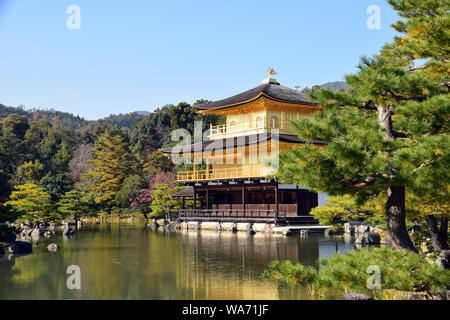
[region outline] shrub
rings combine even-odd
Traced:
[[[286,260],[281,262],[277,261],[271,262],[267,268],[262,274],[262,278],[268,280],[276,282],[281,285],[294,286],[298,285],[305,286],[316,281],[318,274],[316,270],[312,267],[303,265],[299,263],[294,265],[291,261]]]
[[[380,297],[382,293],[388,290],[413,291],[439,291],[447,288],[450,283],[450,270],[443,269],[433,263],[427,262],[423,256],[406,250],[397,251],[385,248],[366,248],[360,251],[352,251],[344,255],[336,255],[331,258],[320,260],[320,272],[300,264],[293,265],[290,261],[272,262],[263,273],[263,278],[271,280],[281,284],[300,285],[310,284],[315,290],[323,290],[329,288],[335,288],[339,290],[358,292]],[[381,289],[368,290],[366,283],[369,276],[368,266],[378,266],[380,271]]]

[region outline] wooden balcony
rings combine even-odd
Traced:
[[[177,175],[177,182],[193,182],[197,181],[218,180],[237,179],[254,178],[265,177],[273,173],[273,169],[270,167],[262,165],[237,165],[236,167],[228,168],[216,169],[198,170],[178,172]]]
[[[210,133],[209,138],[212,140],[226,138],[243,135],[256,134],[267,132],[273,129],[276,129],[283,133],[292,133],[291,125],[290,120],[270,119],[264,117],[260,117],[252,121],[244,122],[230,122],[224,125],[210,126]]]
[[[308,214],[304,215],[297,215],[297,209],[296,205],[292,205],[280,204],[278,214],[276,209],[276,205],[246,205],[245,210],[243,205],[228,205],[227,207],[223,206],[221,208],[209,209],[182,209],[179,211],[178,218],[179,221],[195,221],[202,222],[206,221],[211,222],[240,222],[263,223],[291,223],[299,225],[313,225],[318,224],[318,221],[312,216]]]

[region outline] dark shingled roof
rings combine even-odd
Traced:
[[[172,194],[172,197],[177,198],[182,197],[186,197],[193,196],[194,192],[194,190],[192,186],[187,186],[185,189],[176,193]]]
[[[166,148],[158,150],[164,153],[169,154],[173,152],[177,154],[184,153],[211,151],[228,148],[242,147],[259,143],[262,143],[271,140],[272,138],[283,142],[302,144],[307,143],[307,141],[301,139],[295,135],[287,135],[285,134],[275,135],[270,134],[256,134],[245,136],[218,139],[172,148]],[[316,145],[326,145],[327,143],[320,140],[314,140],[309,142]]]
[[[193,106],[200,110],[210,110],[237,105],[250,102],[257,99],[262,95],[271,98],[285,102],[305,105],[316,105],[316,103],[310,102],[303,93],[276,83],[271,82],[269,83],[264,83],[252,89],[231,97],[221,100],[196,106]]]

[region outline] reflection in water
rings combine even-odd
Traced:
[[[319,258],[331,256],[338,250],[341,254],[353,249],[353,245],[340,240],[336,241],[319,236],[311,236],[303,238],[258,234],[252,237],[244,233],[183,231],[172,233],[162,231],[154,232],[139,225],[127,224],[86,225],[81,231],[69,238],[58,235],[48,239],[42,237],[31,255],[20,257],[6,256],[0,257],[0,299],[310,299],[307,290],[301,288],[293,289],[282,289],[271,283],[260,280],[259,276],[269,262],[276,259],[281,260],[287,259],[316,267]],[[78,265],[81,270],[81,290],[69,290],[66,286],[67,275],[66,270],[69,265]],[[48,252],[46,248],[49,243],[57,243],[62,248],[54,253]]]

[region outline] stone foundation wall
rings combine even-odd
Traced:
[[[275,228],[275,224],[265,223],[253,223],[255,224],[247,223],[219,222],[208,222],[187,221],[179,223],[179,229],[200,230],[212,230],[216,231],[239,232],[248,232],[252,230],[255,232],[268,233],[272,233],[274,228]]]

